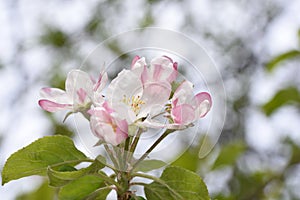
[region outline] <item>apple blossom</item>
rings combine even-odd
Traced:
[[[197,94],[194,96],[193,91],[193,84],[185,79],[179,86],[174,93],[174,94],[171,100],[171,108],[170,112],[172,121],[173,119],[174,125],[178,125],[179,128],[190,125],[191,124],[198,119],[203,117],[207,114],[211,107],[212,103],[210,95],[206,92],[202,92]]]
[[[177,67],[178,66],[177,62],[173,62],[173,60],[167,56],[163,56],[152,59],[148,68],[144,57],[140,58],[139,56],[135,56],[135,57],[132,62],[131,66],[131,70],[136,71],[137,76],[140,76],[141,80],[144,84],[151,82],[157,82],[166,81],[170,83],[172,83],[176,78],[178,74]]]
[[[165,105],[169,99],[171,92],[171,84],[175,79],[177,75],[177,63],[173,63],[172,60],[167,57],[160,57],[152,60],[150,65],[148,68],[144,59],[137,56],[132,61],[131,70],[123,69],[107,88],[107,97],[111,106],[116,109],[123,118],[127,119],[129,124],[136,122],[148,116],[153,116],[159,113],[164,109]]]
[[[172,86],[178,77],[177,62],[173,62],[171,58],[164,56],[154,58],[148,66],[144,57],[135,56],[132,61],[130,69],[123,69],[111,82],[108,86],[104,96],[102,92],[107,81],[107,73],[102,73],[98,81],[94,81],[87,73],[79,70],[72,70],[68,75],[66,81],[66,91],[56,88],[42,88],[41,93],[42,98],[39,102],[40,106],[45,110],[52,112],[60,110],[70,110],[71,113],[80,112],[90,121],[90,127],[94,135],[102,141],[115,145],[122,143],[129,135],[134,136],[139,127],[143,130],[146,128],[163,128],[171,130],[178,130],[187,128],[193,124],[199,118],[204,117],[211,107],[212,103],[210,95],[206,92],[202,92],[194,95],[193,90],[193,84],[186,79],[179,85],[175,91],[172,91]]]
[[[118,200],[141,199],[145,198],[135,195],[136,191],[132,190],[131,186],[138,185],[145,187],[145,194],[148,199],[156,199],[156,197],[178,199],[194,199],[198,197],[209,199],[206,187],[197,174],[177,167],[167,167],[159,178],[143,173],[160,168],[167,163],[154,159],[144,160],[150,157],[150,153],[165,139],[173,132],[190,127],[198,119],[204,117],[211,108],[212,102],[210,95],[205,91],[194,95],[193,90],[193,84],[185,79],[180,85],[176,80],[178,75],[177,63],[167,56],[155,58],[147,65],[145,59],[137,56],[132,60],[131,69],[123,69],[104,91],[108,77],[106,73],[102,73],[97,81],[93,79],[86,73],[80,70],[73,70],[68,73],[65,84],[65,91],[57,88],[41,88],[42,99],[38,101],[42,109],[51,112],[62,110],[70,110],[66,117],[75,112],[81,112],[89,122],[90,130],[99,141],[95,145],[103,145],[106,154],[99,153],[95,159],[90,159],[74,146],[74,142],[68,137],[59,135],[42,138],[13,154],[6,162],[2,175],[2,184],[25,176],[47,174],[50,186],[59,188],[59,198],[66,199],[103,199],[114,189]],[[156,140],[144,146],[146,140],[141,141],[141,136],[151,128],[162,128],[163,132],[156,132],[149,141]],[[190,183],[173,188],[175,182],[181,183],[183,178]],[[134,180],[138,178],[144,178],[154,182],[148,184]],[[136,152],[141,146],[148,148],[141,154]],[[66,166],[71,169],[78,168],[79,171],[59,170]],[[77,168],[80,163],[90,163],[89,166]],[[198,186],[190,189],[191,184]],[[106,167],[111,169],[108,175]]]
[[[45,110],[51,112],[55,112],[61,110],[70,110],[75,113],[76,112],[83,112],[89,109],[91,104],[100,104],[103,102],[103,98],[100,92],[102,91],[105,86],[107,79],[107,74],[105,73],[101,74],[97,82],[92,80],[90,76],[86,73],[80,70],[71,70],[68,74],[65,84],[66,91],[56,88],[41,88],[40,94],[42,98],[39,102],[39,105]]]
[[[109,106],[105,101],[102,106],[99,106],[91,109],[87,112],[91,115],[90,120],[90,126],[92,131],[94,135],[100,139],[101,141],[105,141],[105,142],[116,146],[117,145],[123,142],[128,136],[128,124],[126,120],[124,119],[119,118],[118,113],[117,113],[111,108]]]

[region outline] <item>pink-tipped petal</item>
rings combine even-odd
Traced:
[[[173,60],[169,57],[165,55],[161,56],[165,58],[166,58],[171,62],[173,63]]]
[[[94,118],[92,119],[96,118],[98,122],[99,121],[105,123],[112,123],[112,119],[109,113],[107,113],[105,109],[102,107],[96,107],[98,108],[91,109],[87,112]]]
[[[198,117],[199,118],[203,117],[207,114],[210,109],[212,105],[212,102],[210,94],[206,92],[201,92],[196,95],[194,99],[195,99],[196,103],[196,114]]]
[[[165,56],[160,56],[162,57],[159,57],[152,59],[150,64],[151,66],[160,65],[164,67],[166,67],[170,65],[168,64],[172,64],[174,63],[170,60],[171,59]]]
[[[145,83],[148,79],[148,69],[145,65],[143,68],[143,70],[141,74],[141,80],[144,85]]]
[[[59,89],[57,88],[53,88],[45,87],[40,90],[40,96],[44,99],[51,100],[49,101],[54,101],[58,103],[65,104],[71,103],[72,102],[69,97],[64,90]]]
[[[133,59],[131,65],[131,69],[133,69],[136,63],[140,58],[137,54]]]
[[[111,125],[105,123],[99,122],[95,120],[91,121],[91,129],[94,135],[100,139],[103,140],[108,143],[111,143],[111,141],[108,141],[107,136],[107,134],[112,134],[113,136],[113,129]]]
[[[123,142],[128,136],[128,125],[126,120],[122,120],[117,122],[116,137],[116,145],[117,145]]]
[[[177,100],[177,104],[190,103],[191,103],[192,100],[194,96],[193,91],[193,84],[190,82],[186,80],[179,85],[179,86],[174,93],[173,98],[172,96],[173,100]]]
[[[85,103],[87,95],[86,91],[82,88],[81,87],[78,91],[77,89],[77,93],[79,100],[80,103],[83,104]]]
[[[171,114],[175,123],[182,125],[186,125],[192,123],[194,121],[195,117],[195,112],[194,108],[190,105],[186,104],[182,104],[182,105],[177,106],[171,110]]]
[[[180,99],[177,98],[173,100],[172,103],[172,107],[176,107],[178,103],[178,100]]]
[[[155,64],[154,67],[154,71],[152,77],[153,75],[152,79],[156,81],[160,80],[160,78],[164,70],[163,69],[161,65],[157,64]]]
[[[107,73],[101,73],[96,84],[95,85],[94,84],[93,91],[97,92],[101,92],[104,88],[107,82],[108,78],[108,77]]]
[[[199,93],[195,96],[196,104],[199,105],[205,100],[207,100],[211,106],[212,104],[212,102],[210,94],[206,92],[202,92],[200,93]]]
[[[154,58],[151,62],[150,67],[151,75],[152,80],[162,80],[166,81],[166,79],[169,83],[173,82],[176,78],[178,74],[177,69],[177,63],[173,63],[172,59],[166,56],[161,56],[163,57]]]
[[[90,122],[90,126],[92,131],[95,136],[104,141],[113,145],[118,145],[128,137],[128,125],[126,121],[127,120],[120,120],[111,114],[113,113],[109,113],[102,107],[97,107],[99,108],[95,108],[88,111],[91,115]]]
[[[78,101],[79,101],[77,94],[76,94],[79,89],[81,88],[85,90],[88,96],[93,96],[93,82],[88,74],[80,70],[73,70],[69,72],[66,81],[66,93],[72,98],[74,98],[74,103]]]
[[[105,101],[102,106],[103,106],[107,113],[108,112],[110,114],[114,112],[114,111],[109,105],[107,101]]]
[[[177,77],[178,75],[178,69],[177,71],[178,65],[176,61],[174,64],[173,62],[173,70],[169,77],[167,78],[168,82],[172,83]]]
[[[139,79],[142,79],[142,73],[146,71],[144,71],[147,67],[147,65],[144,57],[141,58],[137,57],[133,60],[131,67],[131,72],[135,74]],[[138,58],[140,59],[137,59]]]
[[[196,114],[198,115],[198,118],[201,118],[205,116],[209,111],[211,107],[211,104],[208,102],[210,101],[204,100],[196,110]]]
[[[61,104],[57,103],[47,100],[42,99],[44,100],[39,100],[39,102],[38,102],[41,108],[49,112],[55,112],[61,110],[66,110],[74,108],[72,104]]]
[[[52,88],[46,87],[41,89],[41,94],[50,95],[51,97],[53,92],[52,91],[56,88]],[[65,93],[65,91],[58,89],[60,90],[56,90],[59,91],[61,93]]]
[[[156,104],[163,105],[168,101],[171,91],[171,85],[167,82],[152,82],[144,85],[143,97],[142,98],[145,103],[149,105],[154,105]]]

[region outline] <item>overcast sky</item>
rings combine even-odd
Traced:
[[[44,23],[50,22],[70,33],[81,28],[90,17],[92,8],[96,5],[97,0],[82,1],[78,0],[70,1],[41,1],[37,0],[23,1],[10,1],[0,1],[0,23],[1,27],[0,36],[0,73],[0,103],[1,107],[0,116],[0,134],[2,137],[0,163],[1,167],[10,154],[44,135],[43,131],[49,130],[50,123],[46,118],[37,104],[39,97],[39,89],[44,86],[42,81],[35,83],[39,78],[50,66],[50,59],[46,50],[37,45],[37,36],[40,36]],[[270,118],[265,117],[259,110],[249,110],[247,129],[247,138],[250,144],[256,145],[259,150],[271,149],[283,136],[279,134],[283,132],[291,135],[300,144],[299,133],[295,130],[300,130],[300,123],[299,114],[291,106],[281,110]],[[245,31],[244,27],[248,26],[252,19],[252,12],[246,10],[235,1],[218,1],[214,3],[208,0],[194,1],[190,0],[185,2],[195,20],[203,28],[208,28],[216,31],[237,32]],[[284,8],[279,17],[274,20],[264,35],[256,40],[253,46],[258,52],[263,51],[270,57],[291,49],[299,48],[297,32],[300,27],[300,17],[299,12],[300,0],[283,1],[275,1]],[[259,105],[266,102],[274,95],[277,90],[286,84],[286,80],[292,76],[291,72],[297,72],[300,76],[299,66],[290,65],[276,71],[270,75],[260,70],[253,77],[251,88],[252,93],[251,100],[254,104]],[[170,3],[166,8],[163,2],[154,7],[156,26],[173,30],[179,31],[185,19],[181,12],[182,8],[175,3]],[[145,4],[126,0],[123,4],[127,11],[122,17],[122,23],[112,21],[113,27],[111,28],[112,34],[117,34],[137,27],[137,20],[143,18],[142,6]],[[32,178],[17,180],[0,187],[0,199],[11,200],[20,192],[30,190],[37,182],[28,183]],[[221,69],[222,59],[222,54],[215,51],[214,46],[186,30],[185,34],[201,43],[211,53],[217,64]],[[21,40],[25,52],[20,56],[16,56],[19,52],[18,45]],[[87,52],[91,51],[94,46],[90,44],[86,46]],[[16,98],[20,92],[24,93],[21,100]],[[226,88],[227,96],[230,96],[231,88]],[[260,138],[257,142],[258,133]]]

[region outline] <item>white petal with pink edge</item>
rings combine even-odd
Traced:
[[[54,102],[47,100],[39,100],[39,102],[38,102],[41,107],[45,110],[49,112],[54,112],[62,110],[73,109],[73,105],[71,104],[62,104]]]
[[[92,131],[94,135],[105,142],[113,145],[117,145],[123,142],[128,136],[128,124],[126,120],[124,119],[120,119],[119,120],[118,115],[112,115],[117,113],[113,112],[110,112],[113,110],[102,107],[98,107],[88,111],[91,115],[90,122],[90,126]]]
[[[45,87],[40,90],[40,96],[44,99],[46,99],[50,101],[54,101],[58,103],[65,104],[72,104],[72,100],[71,99],[64,90],[59,89],[57,88],[53,88]]]
[[[201,92],[196,95],[194,99],[196,106],[196,114],[197,118],[201,118],[205,116],[209,111],[212,105],[212,102],[210,94],[206,92]]]

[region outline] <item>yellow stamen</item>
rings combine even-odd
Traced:
[[[125,94],[122,101],[126,104],[132,107],[130,108],[136,113],[134,114],[138,114],[139,110],[140,112],[141,106],[142,105],[146,103],[140,99],[142,98],[139,95],[135,97],[136,96],[132,96],[131,98],[126,97],[126,96]]]

